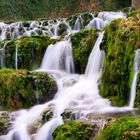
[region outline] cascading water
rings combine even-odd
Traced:
[[[80,30],[82,26],[82,20],[81,16],[78,16],[75,22],[74,29],[75,30]]]
[[[102,41],[103,36],[103,32],[102,32],[98,34],[100,35],[99,36],[96,42],[90,55],[89,58],[85,74],[87,77],[92,77],[93,74],[95,73],[95,74],[100,72],[102,64],[103,63],[101,63],[104,56],[104,52],[99,50],[101,49],[99,48],[100,44]]]
[[[0,49],[0,67],[1,69],[5,68],[5,48],[8,42],[6,42],[5,44],[4,42],[3,48]]]
[[[130,98],[129,106],[133,108],[134,107],[134,103],[136,94],[136,89],[137,79],[137,75],[140,69],[140,50],[139,48],[136,52],[134,62],[134,66],[133,79],[131,87]]]
[[[75,114],[75,118],[79,119],[80,118],[86,118],[87,115],[91,113],[98,114],[106,113],[111,112],[121,112],[133,109],[132,108],[126,107],[119,108],[117,107],[112,107],[109,100],[103,98],[99,95],[98,82],[99,77],[100,77],[103,60],[103,52],[99,48],[101,42],[103,37],[103,32],[100,32],[97,40],[90,55],[88,63],[86,70],[85,75],[71,74],[74,70],[72,54],[71,42],[67,40],[56,42],[58,43],[48,46],[48,47],[44,56],[42,64],[38,71],[46,71],[51,74],[55,76],[57,75],[56,81],[58,85],[58,90],[53,100],[46,103],[42,105],[37,105],[28,110],[21,110],[17,112],[13,113],[14,117],[13,124],[12,128],[7,135],[0,137],[1,139],[6,140],[32,140],[30,139],[37,140],[52,140],[52,133],[57,126],[63,123],[61,114],[65,112],[66,108],[67,109],[72,111],[70,112]],[[46,120],[43,125],[38,128],[35,133],[31,133],[29,128],[30,128],[38,122],[43,114],[49,108],[52,113],[52,117],[50,120]]]
[[[15,53],[15,69],[18,69],[18,44],[16,44]]]
[[[4,47],[0,49],[0,67],[2,70],[5,66],[5,47]]]
[[[67,72],[74,72],[74,66],[72,54],[72,50],[70,41],[59,41],[61,42],[57,42],[57,43],[52,45],[52,44],[48,46],[48,47],[45,53],[40,69],[44,69],[57,70],[63,70]]]

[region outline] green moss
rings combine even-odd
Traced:
[[[11,118],[10,117],[10,113],[6,112],[2,112],[1,110],[0,117],[0,135],[6,135],[8,132],[8,128],[11,124],[10,120]]]
[[[97,37],[97,32],[94,30],[81,30],[81,31],[73,35],[72,35],[71,39],[73,48],[73,54],[75,65],[76,72],[80,73],[84,73],[88,60],[88,58],[92,50],[92,49]]]
[[[109,124],[106,124],[105,128],[101,131],[100,132],[96,137],[96,140],[123,140],[121,139],[126,140],[138,140],[140,136],[140,120],[139,116],[137,117],[127,117],[113,118],[107,123]]]
[[[131,85],[133,77],[133,62],[136,48],[140,48],[140,42],[139,44],[140,36],[139,16],[138,14],[136,19],[136,17],[130,17],[126,19],[119,19],[115,20],[105,28],[105,33],[102,45],[104,47],[102,47],[105,51],[106,54],[105,63],[102,76],[101,78],[100,91],[101,95],[110,99],[114,105],[121,106],[127,104],[128,99]]]
[[[15,61],[16,47],[16,43],[18,46],[18,68],[21,69],[29,69],[31,70],[39,67],[43,58],[45,51],[49,44],[55,43],[56,41],[56,39],[51,39],[50,37],[46,36],[33,36],[29,37],[23,37],[18,40],[14,40],[8,41],[5,40],[0,44],[7,43],[5,49],[5,67],[8,68],[15,68]]]
[[[45,73],[38,72],[32,73],[31,73],[27,70],[18,70],[6,69],[2,69],[4,70],[0,70],[0,76],[1,74],[0,83],[0,97],[1,103],[0,101],[0,106],[4,107],[8,109],[15,109],[24,107],[27,108],[35,104],[46,102],[48,100],[52,99],[57,89],[56,88],[56,84],[52,79],[52,78]]]
[[[137,81],[136,92],[135,105],[134,106],[138,108],[140,108],[140,71],[137,75]]]
[[[84,123],[85,122],[73,121],[68,121],[66,122],[62,125],[56,128],[56,129],[53,134],[53,140],[88,140],[92,138],[94,134],[93,133],[93,132],[95,128],[96,127],[92,124]]]

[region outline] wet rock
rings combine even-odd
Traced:
[[[43,25],[42,23],[43,26],[48,26],[48,21],[43,21]]]
[[[64,121],[71,120],[75,120],[79,119],[81,115],[80,110],[74,109],[73,109],[67,108],[69,109],[65,109],[63,113],[61,115]]]
[[[95,16],[91,14],[93,13],[84,12],[86,13],[82,13],[81,16],[83,23],[84,28],[86,25],[88,25],[88,24],[94,17],[92,16]]]
[[[43,33],[41,29],[38,28],[34,30],[38,35],[42,35]]]
[[[53,115],[54,107],[55,105],[54,104],[50,104],[46,110],[44,110],[44,111],[41,116],[42,116],[42,120],[41,118],[43,124],[48,121],[52,119]]]
[[[0,135],[6,135],[8,132],[12,125],[11,120],[12,118],[10,113],[5,111],[1,111],[0,114]],[[2,139],[2,138],[1,137],[1,139]]]
[[[68,27],[67,26],[65,23],[60,23],[59,26],[58,34],[60,35],[64,34],[67,30]]]
[[[30,27],[30,22],[24,22],[22,23],[23,27]]]

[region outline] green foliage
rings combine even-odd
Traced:
[[[125,7],[130,7],[131,5],[131,0],[99,0],[100,3],[104,10],[116,10],[121,9]]]
[[[58,126],[54,132],[53,135],[53,140],[88,140],[92,138],[94,129],[96,127],[92,124],[84,123],[85,122],[72,121],[68,121],[63,124],[65,125]]]
[[[100,92],[103,97],[106,97],[110,99],[114,105],[122,106],[123,105],[127,103],[127,100],[129,96],[130,87],[132,82],[133,68],[133,62],[136,48],[140,48],[140,42],[139,44],[140,36],[139,16],[138,15],[135,17],[130,17],[126,19],[121,19],[115,20],[109,25],[105,28],[105,35],[104,37],[102,46],[106,53],[105,63],[102,76],[101,79]]]
[[[3,20],[28,20],[47,17],[47,18],[51,16],[56,17],[62,17],[74,14],[79,12],[88,11],[96,11],[97,9],[101,9],[100,7],[102,6],[102,9],[106,10],[116,10],[120,9],[124,7],[131,6],[131,0],[99,0],[101,1],[93,0],[0,0],[0,19]],[[97,5],[96,7],[94,6]],[[100,1],[100,5],[99,3]]]
[[[46,102],[46,101],[51,99],[56,91],[56,84],[52,79],[51,77],[50,77],[45,73],[38,72],[32,73],[26,70],[18,70],[6,69],[2,69],[0,72],[1,77],[0,80],[0,97],[1,103],[0,101],[0,106],[4,107],[8,109],[15,109],[24,107],[26,108],[31,106],[35,104]]]
[[[10,40],[4,40],[1,44],[7,43],[5,49],[6,54],[5,55],[5,64],[6,68],[15,68],[15,61],[16,47],[16,43],[18,46],[18,68],[21,69],[31,69],[29,70],[35,69],[39,67],[43,58],[45,51],[49,44],[55,43],[56,41],[56,39],[51,39],[51,38],[47,36],[42,35],[40,36],[35,36],[27,37],[23,37],[18,40],[14,40],[8,41]]]
[[[140,122],[140,118],[138,117],[121,117],[119,118],[112,118],[106,126],[100,133],[100,134],[97,135],[96,140],[123,140],[121,139],[126,140],[138,140],[140,136],[140,128],[139,124]]]
[[[97,37],[97,32],[94,30],[81,30],[81,31],[73,35],[72,35],[71,39],[73,48],[73,54],[75,65],[76,72],[80,73],[84,73],[88,60],[88,58],[92,50],[92,49]]]

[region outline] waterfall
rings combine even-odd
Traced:
[[[58,90],[54,98],[50,101],[41,105],[36,105],[31,108],[27,110],[21,110],[13,113],[14,118],[12,121],[12,128],[7,135],[0,137],[0,139],[9,140],[32,140],[30,139],[37,140],[52,140],[52,134],[55,128],[61,124],[63,124],[62,115],[67,109],[71,111],[75,118],[80,119],[86,118],[88,114],[92,113],[99,115],[112,112],[119,112],[130,111],[133,109],[128,107],[124,107],[120,108],[111,106],[111,102],[107,99],[103,98],[99,93],[98,85],[98,81],[100,77],[103,60],[104,52],[100,51],[99,47],[103,37],[103,32],[100,32],[96,42],[90,55],[88,61],[87,67],[84,75],[74,74],[74,67],[72,53],[72,49],[71,42],[68,40],[60,41],[54,44],[49,45],[47,48],[41,65],[39,71],[47,72],[58,78],[54,78],[56,81],[58,88]],[[44,21],[40,25],[36,22],[29,23],[29,27],[27,27],[26,31],[31,33],[34,29],[44,25],[44,29],[49,28],[50,33],[55,24],[54,20],[50,20],[48,21]],[[49,110],[52,115],[49,119],[45,120],[44,124],[38,124],[42,120],[43,114]],[[75,24],[75,30],[79,30],[81,25],[80,17],[78,17]],[[18,61],[18,47],[16,44],[15,66],[17,69]],[[29,129],[37,125],[36,131],[31,133]],[[105,18],[104,13],[101,18]],[[101,19],[104,21],[105,23],[105,19]],[[28,28],[30,29],[27,31]]]
[[[1,69],[5,68],[5,48],[8,42],[4,43],[3,49],[2,47],[0,50],[0,67]]]
[[[87,77],[91,77],[92,75],[100,72],[102,64],[102,61],[104,56],[104,52],[102,50],[101,52],[99,47],[102,41],[103,35],[104,32],[100,32],[98,37],[96,41],[92,51],[89,57],[88,63],[86,69],[85,74]]]
[[[5,66],[5,47],[4,47],[0,49],[0,67],[2,70]],[[6,44],[6,43],[5,42],[5,44]]]
[[[37,133],[37,138],[36,136],[35,140],[52,140],[52,134],[57,126],[61,125],[62,123],[63,125],[63,121],[61,117],[53,119],[44,125]]]
[[[15,69],[18,69],[18,44],[16,44],[15,51]]]
[[[78,16],[75,22],[74,29],[75,30],[80,30],[82,26],[82,20],[81,16]]]
[[[59,70],[63,70],[69,72],[74,72],[74,65],[73,61],[72,52],[71,43],[68,41],[61,41],[54,44],[49,45],[47,49],[46,50],[42,63],[40,69],[44,69]]]
[[[135,100],[136,92],[137,79],[137,75],[140,69],[140,50],[139,48],[136,52],[134,60],[134,66],[133,75],[133,79],[131,87],[130,96],[129,107],[132,107],[133,109]]]
[[[59,35],[58,31],[60,22],[58,19],[57,22],[54,26],[54,37],[58,37]]]

